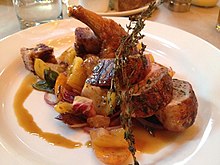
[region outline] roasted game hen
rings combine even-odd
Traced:
[[[112,131],[112,126],[119,128],[123,126],[121,118],[127,116],[122,116],[127,107],[132,108],[131,121],[146,120],[150,117],[154,117],[154,122],[164,129],[176,132],[181,132],[185,130],[195,122],[198,106],[197,98],[191,84],[186,81],[173,78],[174,72],[169,68],[154,61],[153,56],[148,53],[143,51],[143,44],[136,43],[134,47],[130,47],[128,56],[118,56],[118,50],[126,37],[130,35],[129,31],[125,31],[120,25],[111,19],[104,18],[80,6],[74,6],[68,8],[70,16],[86,24],[89,27],[79,27],[75,29],[75,43],[60,56],[56,58],[53,53],[53,48],[43,44],[39,44],[34,48],[21,48],[21,54],[26,68],[41,78],[46,85],[57,99],[54,109],[60,114],[55,118],[74,128],[79,127],[89,130],[92,141],[98,157],[106,163],[111,164],[120,164],[127,159],[129,155],[127,143],[124,143],[123,138],[118,143],[117,137],[110,148],[118,147],[122,150],[110,150],[108,153],[104,150],[100,150],[99,142],[104,145],[102,142],[98,141],[96,146],[96,140],[104,137],[109,140],[116,136],[124,137],[121,133],[121,129]],[[122,101],[121,93],[130,95],[130,99],[126,104],[125,108],[120,105]],[[118,81],[118,85],[122,91],[117,91],[114,85],[116,76]],[[106,159],[105,154],[111,153],[111,159]],[[127,76],[125,81],[121,81],[125,72]],[[117,70],[121,64],[124,66]],[[119,154],[122,158],[118,159]],[[121,62],[120,65],[116,62]],[[109,147],[109,144],[104,144]]]

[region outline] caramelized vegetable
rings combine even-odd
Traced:
[[[54,107],[54,108],[57,112],[61,114],[70,113],[72,112],[72,107],[73,107],[71,103],[65,102],[60,101],[60,102],[57,103]]]
[[[92,144],[92,146],[94,150],[96,155],[100,160],[106,164],[118,165],[122,164],[125,160],[127,160],[130,155],[130,153],[128,149],[128,145],[124,138],[124,131],[122,128],[109,131],[103,128],[98,128],[100,129],[91,130],[90,133]]]
[[[36,58],[34,62],[34,70],[37,75],[38,76],[42,79],[44,79],[44,71],[45,69],[49,69],[49,66],[42,60],[38,58]]]
[[[106,112],[106,114],[112,114],[116,106],[116,93],[111,91],[108,91],[107,94],[107,105],[105,110]]]
[[[118,129],[114,129],[109,131],[103,128],[98,128],[100,129],[95,129],[90,131],[90,135],[92,140],[92,144],[97,146],[100,147],[120,148],[126,148],[129,146],[124,138],[124,130],[122,128]]]
[[[88,123],[90,127],[97,128],[104,127],[104,128],[109,126],[110,122],[110,118],[108,117],[106,117],[101,115],[97,115],[92,117],[91,117],[87,119],[87,123]]]
[[[73,88],[74,89],[80,92],[81,92],[82,89],[84,85],[86,78],[87,78],[85,69],[84,68],[82,65],[83,61],[82,58],[78,57],[75,57],[73,63],[71,70],[71,74],[69,76],[67,80],[67,84]]]
[[[58,61],[59,63],[63,63],[69,65],[71,65],[72,64],[74,59],[76,55],[76,52],[74,48],[72,47],[70,47],[67,49],[59,56]]]
[[[61,95],[60,90],[60,88],[66,84],[67,80],[67,76],[63,73],[59,74],[59,76],[57,78],[54,88],[55,93],[59,100],[60,99],[61,99],[60,93]]]

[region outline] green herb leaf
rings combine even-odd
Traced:
[[[47,70],[46,68],[44,71],[45,82],[46,81],[50,87],[54,87],[56,80],[59,74],[56,72],[50,69]]]
[[[145,20],[151,16],[152,12],[156,9],[157,6],[156,1],[150,4],[147,10],[144,10],[140,15],[136,15],[129,18],[130,22],[127,26],[128,34],[128,35],[122,38],[121,43],[118,48],[116,52],[116,55],[114,69],[115,72],[111,86],[111,90],[115,90],[117,98],[119,98],[119,100],[121,111],[120,118],[121,116],[121,123],[125,131],[124,136],[124,137],[127,142],[129,147],[128,148],[130,151],[133,157],[134,165],[139,165],[135,155],[136,151],[135,144],[135,139],[133,134],[132,125],[132,115],[135,111],[129,105],[130,100],[131,102],[132,95],[132,91],[129,91],[131,85],[129,81],[130,75],[127,73],[125,68],[128,67],[127,62],[128,56],[132,55],[136,51],[137,51],[137,45],[139,41],[145,36],[141,34],[141,30],[145,27]],[[142,42],[142,49],[138,52],[141,56],[143,61],[145,60],[144,52],[146,47]]]
[[[41,80],[32,85],[34,89],[35,88],[37,90],[43,91],[51,93],[54,93],[54,87],[56,80],[58,76],[58,73],[50,69],[46,69],[45,68],[44,73],[45,80]]]
[[[50,87],[46,81],[45,80],[41,80],[32,85],[34,89],[41,91],[49,92],[50,93],[54,93],[54,89]]]

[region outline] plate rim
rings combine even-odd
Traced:
[[[194,38],[197,38],[194,40],[198,40],[202,42],[210,47],[210,48],[215,50],[215,52],[219,52],[215,54],[218,56],[218,60],[220,57],[220,50],[212,45],[206,41],[192,34],[179,29],[168,25],[165,25],[163,24],[150,21],[148,21],[151,25],[162,26],[166,27],[167,28],[171,28],[172,31],[173,27],[175,29],[178,31],[181,30],[179,31]],[[21,35],[22,37],[22,34],[27,33],[32,31],[34,29],[26,29],[28,30],[21,31],[17,33],[13,34],[7,38],[4,38],[6,39],[0,41],[0,46],[2,42],[5,42],[14,38],[15,36],[15,39],[17,35]],[[32,28],[38,29],[42,28],[46,26],[49,26],[50,22],[49,24],[40,25],[39,27],[34,27]],[[112,19],[124,20],[127,18],[114,18]],[[72,21],[70,20],[61,20],[60,24],[61,23],[62,25],[62,21]],[[5,70],[0,70],[0,72],[4,71]],[[0,65],[2,64],[0,61]],[[1,59],[2,57],[2,56],[0,57]]]

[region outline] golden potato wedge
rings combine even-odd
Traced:
[[[84,68],[82,65],[83,61],[83,59],[79,57],[75,57],[73,63],[71,70],[71,74],[68,76],[67,80],[67,84],[81,93],[81,91],[84,85],[86,78],[87,78],[85,69]]]
[[[70,47],[63,52],[58,58],[59,63],[65,63],[69,65],[71,65],[72,64],[74,59],[76,55],[76,51],[75,51],[74,47],[70,46],[72,47]]]
[[[109,131],[103,128],[98,128],[100,129],[91,130],[90,133],[91,138],[92,146],[97,157],[100,160],[106,164],[118,165],[121,164],[128,159],[130,155],[130,151],[128,149],[128,145],[127,143],[124,139],[124,131],[122,128]]]
[[[49,69],[49,66],[42,60],[38,58],[36,58],[34,62],[34,68],[35,72],[37,75],[38,76],[42,79],[44,79],[44,71],[45,69]]]
[[[61,89],[59,89],[60,87],[65,85],[67,81],[67,77],[64,73],[60,73],[56,80],[56,82],[54,88],[55,94],[59,99],[59,96],[58,96],[60,92],[59,90]]]
[[[100,147],[118,148],[128,148],[128,145],[125,139],[124,138],[124,130],[122,128],[118,129],[116,129],[109,131],[103,128],[99,128],[90,131],[91,141],[92,139],[92,144],[97,146]]]
[[[114,92],[108,91],[107,94],[107,105],[105,111],[106,111],[106,115],[107,113],[108,115],[112,113],[116,106],[116,93]]]
[[[67,113],[72,111],[72,109],[73,105],[71,103],[65,102],[60,101],[60,102],[57,103],[54,107],[54,108],[57,112],[62,114]]]
[[[65,71],[66,69],[66,67],[62,65],[50,63],[46,63],[47,65],[47,67],[48,65],[50,69],[57,72],[57,73],[61,73]]]
[[[128,149],[126,148],[107,148],[103,147],[93,146],[93,148],[97,158],[104,163],[110,165],[120,165],[124,163],[129,157],[131,155]]]

